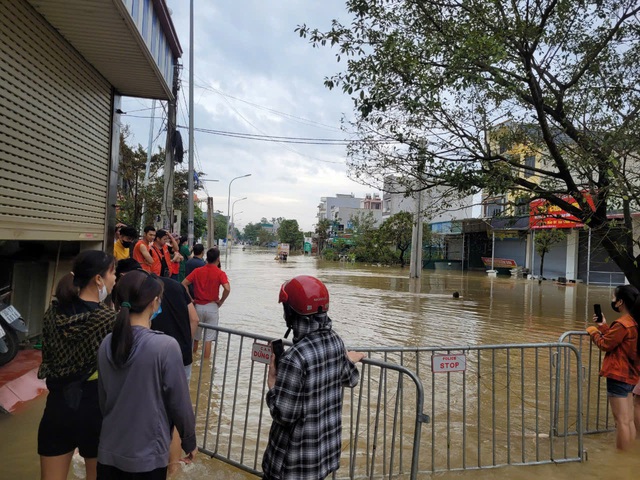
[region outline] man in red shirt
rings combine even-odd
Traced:
[[[188,291],[189,285],[193,284],[194,301],[200,322],[215,326],[219,323],[219,309],[225,301],[231,291],[227,276],[218,266],[220,251],[216,248],[212,248],[207,251],[207,265],[196,269],[184,279],[182,283]],[[217,331],[207,328],[204,336],[205,346],[204,357],[209,359],[211,352],[211,342],[217,340]],[[202,328],[198,328],[194,342],[194,353],[198,348],[198,342],[202,337]],[[220,287],[224,289],[220,298]]]

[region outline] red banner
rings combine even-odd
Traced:
[[[516,261],[512,259],[498,258],[493,258],[493,268],[513,268],[517,267]],[[486,267],[492,267],[492,257],[481,257],[483,262]]]
[[[530,212],[529,225],[531,229],[573,228],[582,227],[585,225],[579,219],[544,199],[538,199],[530,202]],[[574,206],[579,207],[578,203],[573,196],[567,195],[563,195],[559,198]],[[593,210],[596,210],[591,196],[586,191],[583,195]]]

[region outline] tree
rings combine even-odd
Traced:
[[[559,243],[565,239],[566,235],[564,231],[560,229],[541,229],[536,232],[535,237],[535,245],[536,251],[540,256],[540,277],[543,277],[544,260],[546,253],[548,253],[555,244]]]
[[[390,2],[347,0],[347,8],[353,17],[346,25],[334,20],[331,29],[325,32],[302,25],[297,31],[315,46],[336,46],[338,62],[347,59],[346,70],[324,80],[326,85],[352,95],[355,111],[348,157],[351,177],[363,183],[379,185],[386,174],[401,174],[408,189],[450,188],[454,196],[483,190],[485,195],[507,195],[511,198],[543,199],[574,216],[601,237],[601,244],[633,285],[640,287],[639,258],[633,254],[632,212],[639,209],[640,91],[636,86],[640,71],[640,4],[635,0],[510,0],[449,2],[437,0],[401,0]],[[620,211],[622,222],[606,216],[613,210]],[[426,162],[424,172],[417,168],[421,159]]]
[[[243,230],[243,236],[244,240],[252,243],[256,242],[259,236],[262,229],[261,224],[257,223],[256,224],[248,223]]]
[[[164,150],[160,148],[151,157],[149,183],[147,187],[143,186],[146,167],[147,157],[147,151],[140,145],[135,150],[125,142],[130,134],[128,126],[124,126],[120,136],[120,149],[122,156],[119,166],[119,176],[117,214],[117,220],[138,229],[141,217],[145,225],[154,224],[155,217],[161,214],[164,184],[163,171],[165,156]],[[183,214],[181,221],[181,232],[187,232],[188,220],[187,216],[188,206],[188,170],[176,170],[174,180],[174,211],[181,210]],[[200,238],[206,231],[206,217],[198,205],[194,205],[194,238]],[[145,211],[142,211],[143,200],[145,204]],[[199,177],[203,176],[202,172],[198,172]]]
[[[300,230],[297,220],[278,219],[279,223],[278,236],[281,243],[288,243],[291,249],[301,249],[303,245],[304,239],[303,234]]]
[[[261,228],[260,233],[258,239],[259,244],[265,246],[273,242],[279,241],[278,240],[278,236],[273,231],[263,228]]]
[[[214,235],[216,240],[226,239],[227,219],[225,215],[215,214],[214,219]]]
[[[357,237],[360,235],[366,234],[370,232],[375,229],[375,219],[373,214],[370,210],[369,212],[359,212],[354,216],[352,216],[350,220],[351,224],[351,232]]]
[[[316,225],[315,233],[317,234],[318,244],[318,252],[320,253],[324,249],[326,241],[329,237],[329,233],[331,228],[331,220],[324,218],[320,219]]]
[[[399,212],[386,219],[380,227],[380,236],[383,241],[392,243],[399,252],[398,258],[402,268],[405,266],[405,262],[404,255],[411,245],[412,238],[413,216],[410,212]]]

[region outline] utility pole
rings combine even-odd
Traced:
[[[212,197],[208,197],[207,200],[207,247],[208,249],[212,248],[215,244],[215,235],[214,228],[215,224],[214,213],[214,206]]]
[[[194,141],[194,0],[190,0],[190,32],[189,55],[189,137],[188,160],[188,246],[191,247],[194,245],[194,152],[195,148]]]
[[[174,167],[175,163],[174,158],[174,140],[176,128],[176,112],[177,98],[179,87],[179,72],[177,64],[174,69],[172,93],[173,93],[173,99],[169,101],[168,107],[167,126],[167,131],[165,149],[164,182],[162,208],[161,206],[162,225],[168,231],[173,231],[173,222],[174,218],[173,211],[174,183]]]
[[[144,180],[143,183],[143,197],[142,208],[140,218],[140,222],[139,233],[143,234],[142,233],[145,226],[144,220],[146,211],[146,196],[149,183],[150,171],[150,166],[152,154],[153,142],[153,135],[155,115],[156,100],[154,99],[152,102],[152,106],[151,121],[150,125],[148,146],[147,157]]]
[[[423,228],[422,199],[423,190],[422,189],[422,183],[425,164],[425,147],[424,142],[421,142],[417,172],[418,195],[417,196],[415,218],[412,233],[411,258],[410,261],[410,278],[420,279],[422,270],[422,250]]]

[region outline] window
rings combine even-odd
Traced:
[[[530,156],[525,157],[525,167],[534,168],[535,168],[536,164],[536,160],[535,156],[532,155]],[[524,172],[525,177],[529,177],[534,175],[535,174],[532,170],[525,169]]]
[[[528,216],[530,212],[529,211],[529,204],[525,197],[520,197],[515,200],[515,208],[514,208],[516,217],[517,216]]]

